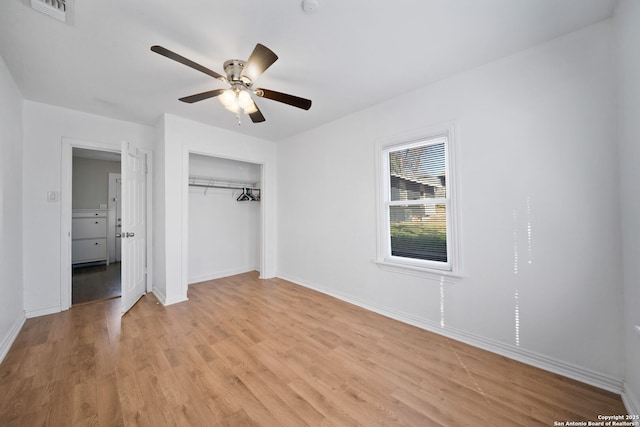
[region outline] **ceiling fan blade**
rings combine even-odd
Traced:
[[[226,77],[195,62],[184,57],[161,46],[155,45],[151,47],[152,51],[197,70],[210,76],[223,81],[226,81]]]
[[[279,92],[266,89],[256,89],[255,93],[258,96],[280,102],[299,108],[306,110],[309,110],[312,104],[311,100],[287,94]]]
[[[256,111],[250,114],[249,115],[253,123],[258,123],[263,122],[265,121],[265,117],[263,116],[261,112],[256,105]]]
[[[249,78],[251,82],[255,82],[259,76],[275,62],[279,58],[276,54],[264,45],[258,43],[246,63],[240,76]]]
[[[179,100],[186,103],[193,103],[210,98],[218,96],[223,93],[225,89],[217,89],[193,95],[181,98]]]

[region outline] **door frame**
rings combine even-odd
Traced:
[[[121,154],[121,143],[108,143],[63,137],[61,155],[61,184],[60,201],[61,205],[60,228],[60,310],[65,311],[71,307],[72,299],[71,247],[72,203],[73,148],[81,148],[99,151],[113,152]],[[152,250],[153,246],[152,235],[152,213],[153,151],[140,149],[147,155],[146,196],[146,210],[147,222],[146,245],[147,292],[151,292],[153,280]]]

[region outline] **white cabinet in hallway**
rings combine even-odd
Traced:
[[[98,262],[103,261],[108,264],[107,235],[107,220],[108,210],[103,210],[74,209],[72,213],[72,264],[91,262]]]

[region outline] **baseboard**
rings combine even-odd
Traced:
[[[62,311],[60,306],[54,306],[46,308],[35,310],[30,310],[26,311],[26,318],[33,318],[51,314],[58,313]]]
[[[627,383],[624,383],[624,387],[622,395],[622,399],[628,414],[632,414],[636,415],[640,414],[640,402],[637,397],[629,387]]]
[[[231,276],[239,274],[242,274],[257,270],[255,267],[247,267],[245,268],[241,268],[221,271],[212,273],[205,275],[194,276],[188,278],[188,283],[189,285],[197,283]]]
[[[156,288],[152,288],[151,293],[153,293],[156,298],[163,306],[168,305],[164,302],[166,301],[166,297],[163,292]]]
[[[158,301],[164,306],[172,305],[173,304],[183,302],[188,300],[188,298],[181,298],[167,299],[167,298],[163,292],[156,288],[153,288],[151,292],[152,292]]]
[[[16,320],[10,329],[9,332],[0,343],[0,363],[4,360],[14,342],[23,326],[26,320],[26,317],[23,312]]]
[[[518,361],[526,364],[576,380],[599,388],[619,394],[623,393],[623,384],[622,380],[574,364],[518,347],[451,327],[442,327],[439,323],[400,311],[376,306],[354,297],[321,287],[287,275],[279,274],[276,276],[298,285],[309,288],[382,315],[447,337]]]
[[[167,306],[170,305],[174,304],[188,301],[188,298],[186,297],[184,298],[179,298],[167,299],[165,300],[163,305]]]

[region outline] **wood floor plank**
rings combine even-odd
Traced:
[[[151,410],[155,408],[145,402],[145,396],[147,393],[143,393],[146,384],[137,379],[135,373],[123,377],[117,376],[119,395],[123,418],[125,426],[144,426],[151,425],[152,419],[157,416],[158,411]],[[164,408],[167,406],[160,403],[157,407]],[[172,418],[167,418],[168,422]],[[154,424],[158,426],[163,424]]]
[[[119,398],[119,391],[117,377],[116,379],[115,373],[110,376],[99,380],[97,384],[97,406],[98,424],[102,426],[116,427],[125,425],[122,413],[122,409]]]
[[[340,406],[336,406],[331,400],[327,393],[322,392],[303,379],[299,378],[289,383],[289,387],[293,390],[327,419],[329,424],[349,426],[359,425],[355,418],[347,411]]]
[[[72,393],[72,420],[74,425],[88,425],[86,424],[96,425],[98,416],[97,391],[97,384],[94,382],[85,382],[73,386]]]
[[[248,389],[265,408],[269,408],[269,411],[278,422],[278,425],[306,426],[310,425],[311,419],[302,418],[302,414],[298,414],[288,406],[279,394],[274,393],[273,389],[265,382],[261,378],[253,369],[243,369],[242,366],[235,366],[233,370],[240,380],[246,385]]]
[[[0,368],[0,426],[98,425],[105,426],[354,426],[391,425],[420,426],[521,426],[553,425],[554,421],[596,421],[598,414],[622,414],[626,413],[619,396],[396,321],[280,279],[259,280],[256,273],[248,273],[189,286],[189,301],[164,308],[151,294],[142,298],[125,316],[120,317],[120,299],[75,306],[67,312],[27,320]]]
[[[221,385],[221,395],[227,401],[231,401],[237,407],[245,411],[250,418],[256,423],[267,426],[275,425],[279,425],[279,423],[273,414],[278,408],[267,409],[250,390],[244,382],[233,371],[232,366],[226,364],[224,360],[220,359],[208,364],[212,372],[217,378],[217,383]]]

